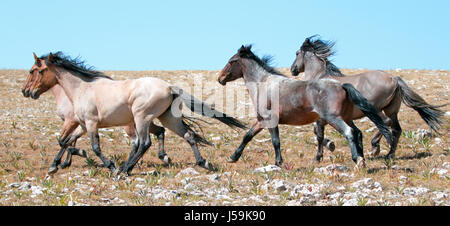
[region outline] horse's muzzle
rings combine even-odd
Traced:
[[[22,89],[22,93],[24,97],[29,97],[30,96],[27,89]]]
[[[40,95],[39,96],[38,91],[35,91],[31,93],[31,98],[36,99],[38,99]]]
[[[226,83],[225,79],[220,80],[222,79],[218,79],[218,82],[223,86],[227,85],[226,84]]]
[[[299,73],[299,71],[297,67],[295,66],[290,68],[292,69],[290,70],[292,75],[295,76],[297,76]]]

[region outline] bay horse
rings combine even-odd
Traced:
[[[398,119],[398,113],[402,102],[407,106],[417,111],[421,117],[433,131],[437,133],[442,123],[442,117],[444,112],[438,108],[446,105],[433,105],[429,104],[403,81],[401,77],[392,75],[383,71],[370,71],[350,76],[346,76],[327,58],[336,53],[332,49],[335,42],[325,41],[318,39],[314,40],[315,36],[306,38],[299,50],[296,53],[296,57],[290,69],[293,76],[296,76],[303,71],[306,80],[323,79],[334,79],[344,83],[352,84],[380,113],[385,123],[390,126],[393,137],[389,152],[386,156],[387,159],[394,158],[397,145],[402,132]],[[322,157],[322,143],[320,140],[324,140],[324,128],[327,123],[323,120],[319,120],[315,125],[315,131],[319,145],[316,160],[319,161]],[[372,147],[371,156],[374,157],[380,153],[380,144],[381,134],[379,130],[371,141]],[[358,119],[364,117],[364,113],[355,107],[351,119]]]
[[[103,73],[89,68],[77,58],[73,59],[60,52],[54,54],[50,53],[39,58],[39,64],[35,62],[37,78],[30,89],[32,98],[37,98],[43,93],[57,84],[61,86],[72,104],[76,120],[84,131],[88,133],[93,151],[111,171],[115,175],[122,173],[130,174],[135,165],[152,144],[149,135],[149,129],[154,119],[158,119],[164,127],[172,131],[184,139],[191,146],[198,166],[210,170],[214,169],[212,165],[202,157],[198,149],[197,143],[211,145],[208,141],[194,131],[188,123],[190,119],[182,114],[178,115],[176,110],[180,111],[183,103],[189,107],[191,111],[217,120],[231,127],[246,128],[241,122],[221,112],[217,111],[211,106],[195,98],[180,88],[172,85],[158,78],[148,77],[118,81],[114,80]],[[113,162],[103,156],[100,147],[98,129],[117,126],[129,126],[134,123],[137,138],[132,143],[132,149],[127,161],[117,168]]]
[[[61,148],[57,155],[55,157],[48,171],[48,174],[53,174],[58,171],[58,167],[62,169],[70,166],[72,161],[72,155],[77,155],[86,158],[87,154],[85,150],[80,150],[75,148],[77,139],[85,133],[75,118],[75,115],[73,111],[73,107],[71,102],[60,85],[57,84],[49,89],[55,98],[57,114],[64,122],[63,125],[58,142]],[[39,76],[35,73],[39,73],[36,65],[40,65],[40,61],[34,52],[33,54],[35,63],[30,70],[25,82],[22,88],[22,92],[25,97],[31,97],[35,99],[39,98],[30,88]],[[156,125],[152,123],[149,128],[149,131],[157,137],[159,145],[158,157],[166,164],[170,164],[171,160],[165,152],[164,147],[164,138],[165,132],[164,128]],[[134,124],[132,124],[124,127],[125,132],[133,142],[135,139],[135,131]],[[65,162],[61,164],[61,158],[66,150],[67,154]]]
[[[362,142],[362,134],[352,121],[352,113],[355,105],[365,113],[377,126],[383,134],[389,140],[391,135],[375,108],[350,84],[344,84],[335,80],[329,79],[306,81],[295,80],[282,74],[269,65],[271,59],[267,57],[260,58],[251,51],[251,45],[241,47],[236,54],[232,56],[219,74],[218,82],[223,85],[240,78],[243,78],[257,114],[257,120],[243,138],[242,143],[230,157],[229,162],[236,162],[240,157],[247,143],[264,128],[269,129],[276,156],[275,164],[280,167],[283,161],[280,149],[278,124],[295,125],[303,125],[315,122],[319,119],[325,120],[340,132],[349,142],[353,161],[356,163],[355,169],[365,167]]]

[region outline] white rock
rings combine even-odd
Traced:
[[[450,112],[445,112],[445,116],[450,117]]]
[[[31,186],[32,194],[33,195],[35,196],[43,194],[43,190],[46,190],[39,186]]]
[[[141,182],[145,182],[145,179],[143,178],[138,178],[140,177],[136,178],[136,181]]]
[[[440,177],[444,178],[448,176],[448,171],[447,169],[433,168],[431,171],[431,173],[435,173],[439,175],[439,177]]]
[[[268,172],[277,171],[281,171],[281,168],[275,165],[267,165],[269,166],[262,167],[255,169],[254,173],[255,172],[260,173]]]
[[[351,199],[344,201],[343,206],[357,206],[358,202],[359,201],[355,198],[351,198]]]
[[[195,185],[191,184],[188,184],[184,186],[184,189],[187,190],[194,190],[195,189]]]
[[[19,190],[27,190],[31,188],[31,186],[29,182],[24,182],[20,185]]]
[[[403,194],[405,195],[416,196],[421,196],[427,193],[429,190],[428,188],[420,187],[408,187],[410,188],[406,188],[403,190]]]
[[[208,177],[211,182],[216,182],[221,180],[221,176],[217,174],[213,174]]]
[[[287,187],[286,182],[285,182],[281,180],[275,179],[277,180],[273,180],[271,184],[272,184],[273,189],[279,192],[286,191],[287,189]]]
[[[442,142],[443,141],[439,138],[435,138],[434,140],[436,144],[441,144]]]
[[[178,173],[175,177],[179,177],[184,175],[195,176],[201,174],[198,172],[193,168],[187,168],[183,170]]]
[[[20,186],[21,184],[16,182],[14,183],[12,183],[8,185],[8,187],[15,188],[21,187]]]

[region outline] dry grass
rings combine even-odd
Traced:
[[[285,164],[281,172],[255,173],[253,169],[275,163],[274,153],[267,130],[262,132],[247,147],[240,161],[232,165],[225,162],[239,144],[245,132],[233,130],[224,125],[209,120],[212,124],[202,124],[205,135],[216,147],[200,147],[202,155],[218,167],[218,172],[210,172],[195,166],[193,154],[188,144],[171,132],[166,133],[166,151],[175,164],[163,167],[157,156],[156,141],[133,172],[134,175],[124,180],[112,181],[107,169],[98,167],[76,156],[70,168],[59,171],[53,178],[45,180],[46,172],[58,149],[57,137],[62,123],[55,113],[55,101],[50,93],[41,96],[39,100],[24,98],[20,90],[26,76],[26,70],[0,70],[1,109],[0,113],[0,205],[194,205],[342,205],[353,198],[353,205],[450,205],[449,174],[439,175],[436,169],[446,169],[450,163],[450,118],[445,116],[441,135],[427,139],[416,139],[411,132],[428,128],[416,112],[402,105],[399,117],[404,133],[400,140],[394,163],[385,162],[382,158],[367,159],[367,170],[359,172],[348,171],[343,173],[336,173],[329,176],[320,173],[316,170],[334,163],[353,168],[349,148],[345,139],[328,126],[325,134],[336,142],[336,152],[325,151],[323,163],[311,163],[316,153],[315,137],[311,125],[299,127],[291,126],[281,126],[280,133]],[[449,93],[450,71],[425,71],[403,70],[390,73],[402,76],[414,90],[430,103],[435,104],[450,103]],[[194,83],[192,75],[197,74],[212,82],[216,81],[217,71],[106,71],[116,79],[136,78],[147,76],[155,76],[171,82],[182,81],[190,85]],[[101,131],[101,147],[106,156],[125,159],[130,151],[130,142],[120,127]],[[351,184],[365,178],[371,178],[381,185],[382,192],[359,191]],[[370,141],[375,132],[364,132],[373,126],[371,122],[357,121],[357,126],[363,131],[365,153],[370,149]],[[313,198],[295,190],[296,185],[307,185],[322,186]],[[88,151],[92,159],[100,164],[100,160],[92,153],[87,137],[78,140],[77,146]],[[236,101],[239,112],[251,111],[249,99]],[[419,195],[408,195],[408,188],[427,188],[426,192]],[[202,99],[208,100],[215,87],[205,85]],[[183,170],[190,167],[199,172],[198,176],[178,174]],[[286,190],[277,190],[271,185],[277,181],[286,182]],[[251,125],[254,119],[245,117],[240,119]],[[387,146],[382,140],[382,154],[386,154]],[[362,72],[357,70],[342,70],[347,74]],[[32,188],[19,188],[28,182]],[[37,186],[41,192],[34,192]],[[443,111],[449,111],[449,105]],[[288,69],[282,69],[286,74]],[[216,180],[209,178],[217,176]]]

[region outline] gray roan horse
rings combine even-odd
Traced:
[[[355,105],[369,117],[383,133],[389,141],[391,135],[388,128],[383,122],[376,109],[350,84],[345,84],[329,79],[306,81],[291,79],[280,73],[268,64],[270,58],[266,57],[261,59],[252,53],[251,46],[242,46],[235,55],[231,57],[226,65],[221,71],[217,80],[222,85],[243,77],[257,114],[257,121],[244,137],[241,144],[230,158],[228,162],[234,162],[239,159],[247,143],[264,128],[268,128],[276,154],[276,165],[281,166],[283,161],[281,157],[278,124],[297,125],[303,125],[316,122],[319,118],[325,120],[346,137],[350,145],[353,160],[356,164],[356,168],[365,167],[362,142],[362,134],[352,121],[352,115]]]
[[[32,74],[38,77],[30,88],[32,97],[35,99],[58,83],[72,103],[76,119],[83,130],[87,132],[90,138],[93,151],[114,174],[125,173],[129,174],[139,160],[152,144],[149,135],[149,129],[154,119],[158,119],[162,125],[186,140],[193,150],[197,165],[210,170],[214,168],[202,157],[196,143],[211,144],[198,134],[184,121],[189,119],[183,115],[177,116],[175,110],[180,111],[182,102],[195,112],[218,120],[232,127],[246,128],[243,124],[235,119],[215,110],[209,105],[195,98],[181,89],[157,78],[149,77],[119,81],[114,80],[102,73],[88,68],[79,59],[72,59],[60,52],[40,57],[33,67],[38,73]],[[98,129],[107,127],[120,126],[129,126],[134,123],[136,131],[136,138],[132,143],[132,150],[127,161],[117,169],[114,163],[103,156],[100,147]]]
[[[382,71],[370,71],[355,75],[349,76],[344,76],[337,67],[328,60],[328,57],[335,53],[332,49],[334,43],[318,39],[313,41],[313,36],[306,39],[299,50],[296,53],[296,58],[291,67],[291,74],[295,76],[304,71],[306,80],[321,79],[334,79],[344,83],[351,83],[377,110],[385,112],[380,114],[386,124],[390,126],[392,130],[392,142],[390,145],[390,151],[385,158],[394,158],[396,147],[402,131],[397,116],[402,102],[417,111],[422,118],[430,127],[434,131],[438,133],[442,120],[443,112],[439,108],[446,105],[437,106],[429,104],[409,87],[401,78]],[[324,128],[327,122],[323,120],[319,120],[315,125],[315,131],[319,145],[316,160],[319,162],[323,155],[322,150],[322,142],[324,139]],[[372,140],[372,152],[369,154],[374,157],[378,155],[380,151],[380,144],[381,134],[379,131]],[[351,117],[352,120],[364,117],[364,114],[359,109],[355,108]]]

